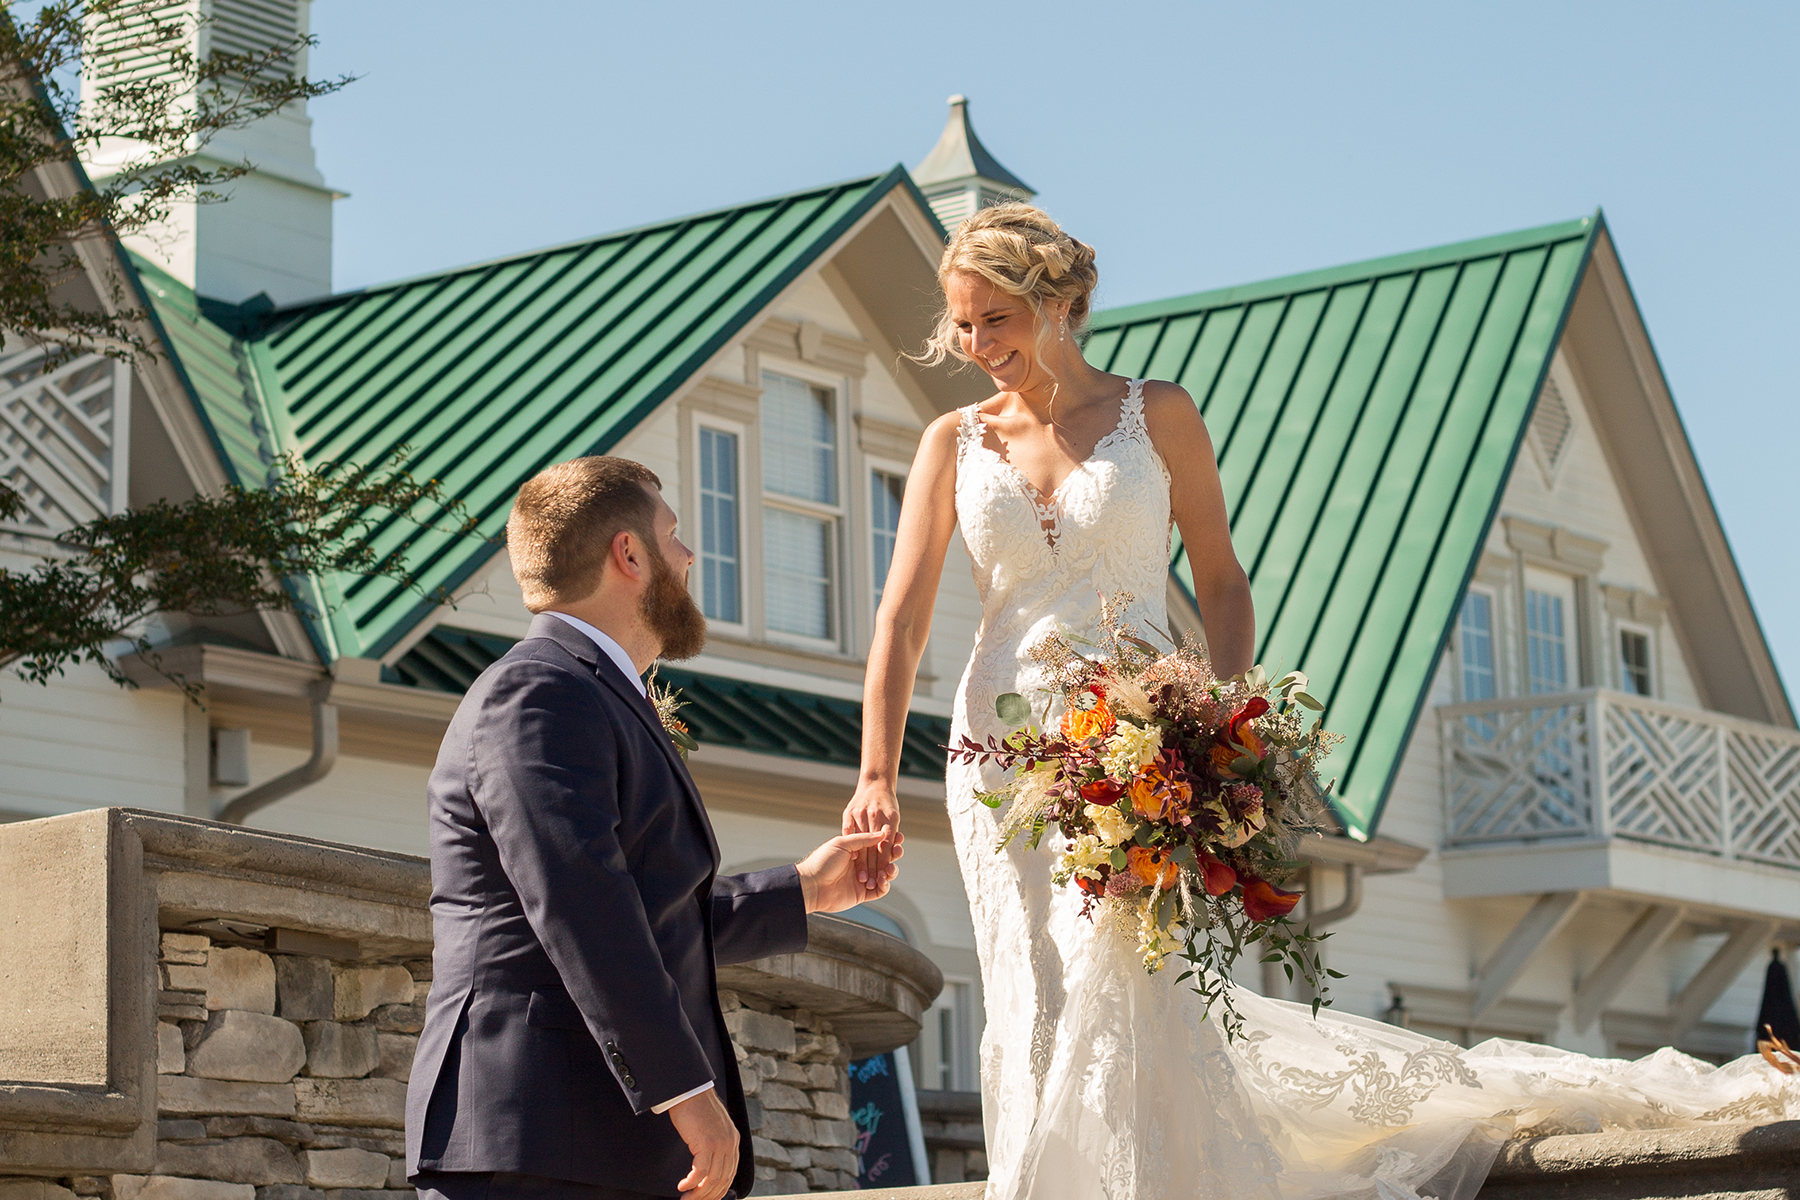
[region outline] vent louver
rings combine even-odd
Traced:
[[[1547,379],[1536,406],[1531,423],[1531,432],[1547,468],[1554,470],[1567,446],[1572,424],[1570,411],[1554,380]]]

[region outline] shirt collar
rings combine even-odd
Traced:
[[[546,614],[557,618],[586,635],[616,664],[640,695],[646,695],[646,688],[631,658],[617,642],[607,634],[583,620],[559,611],[549,610]]]

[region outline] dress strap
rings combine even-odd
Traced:
[[[978,415],[978,404],[972,404],[961,409],[958,433],[958,462],[973,446],[979,443],[986,434]]]
[[[1147,435],[1147,426],[1144,418],[1143,401],[1143,388],[1146,380],[1140,378],[1130,380],[1127,395],[1121,403],[1120,428],[1133,434]]]

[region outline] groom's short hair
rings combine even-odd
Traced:
[[[622,530],[631,532],[653,547],[657,543],[654,524],[661,483],[656,474],[638,462],[611,456],[588,456],[553,465],[527,481],[519,490],[506,526],[506,541],[513,572],[522,590],[526,607],[534,613],[590,594],[599,583],[614,537]]]

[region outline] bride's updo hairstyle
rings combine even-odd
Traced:
[[[1052,300],[1068,301],[1068,334],[1077,337],[1084,331],[1097,278],[1094,250],[1066,234],[1042,209],[1012,201],[980,210],[961,225],[946,247],[937,272],[941,290],[953,273],[963,272],[979,276],[998,289],[1025,302],[1037,319],[1036,355],[1041,364],[1052,331],[1043,310]],[[917,361],[933,366],[948,358],[974,362],[961,348],[957,327],[946,307]]]

